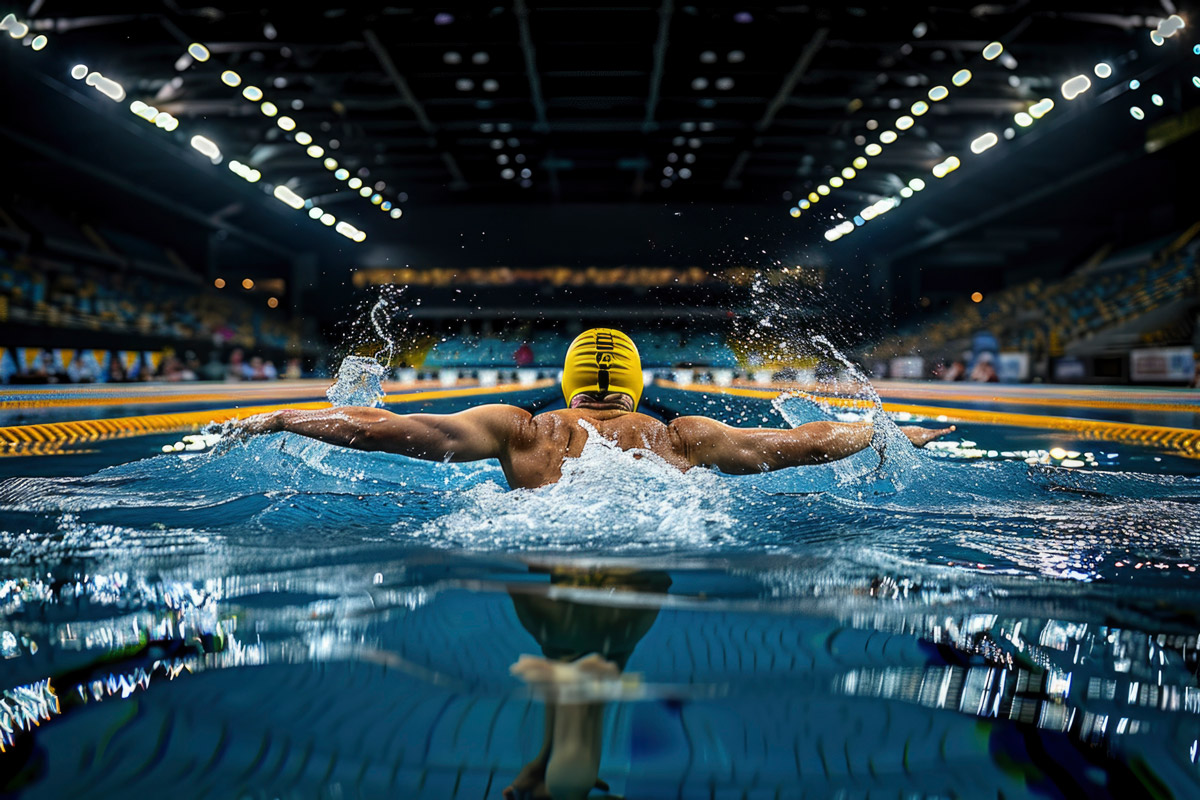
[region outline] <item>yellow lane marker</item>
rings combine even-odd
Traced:
[[[881,397],[893,397],[944,400],[956,402],[1067,407],[1077,407],[1116,410],[1162,411],[1182,413],[1200,413],[1200,395],[1190,396],[1180,402],[1153,402],[1122,400],[1092,400],[1063,395],[1059,397],[1036,397],[1002,394],[949,393],[928,388],[909,385],[902,388],[881,385],[873,387]],[[765,390],[781,392],[788,391],[802,391],[819,395],[823,391],[829,391],[829,384],[768,384]],[[846,385],[845,391],[854,391],[862,387],[857,385]],[[734,383],[737,388],[748,388]]]
[[[1113,441],[1157,446],[1174,450],[1187,457],[1200,458],[1200,430],[1019,413],[883,402],[884,411],[907,414],[952,422],[973,422],[1026,428],[1068,431],[1088,440]],[[660,386],[698,393],[731,395],[767,399],[773,399],[780,395],[778,391],[694,384],[678,384],[666,381],[658,381]],[[871,403],[860,399],[816,396],[816,400],[836,407],[851,408],[867,408]]]
[[[143,394],[131,394],[129,387],[123,387],[118,391],[107,391],[92,397],[56,397],[7,400],[0,399],[0,411],[55,408],[96,407],[119,405],[151,405],[247,401],[254,394],[266,395],[271,399],[287,398],[292,396],[305,397],[320,396],[328,386],[327,381],[314,381],[311,385],[301,386],[291,385],[281,386],[274,390],[261,386],[248,387],[244,390],[211,392],[154,392]],[[442,385],[435,381],[422,381],[415,384],[406,384],[405,388],[411,387],[416,391]],[[62,394],[62,390],[41,390],[37,392],[22,391],[21,394]],[[398,388],[397,384],[391,384],[392,388]]]
[[[153,433],[164,434],[196,431],[208,424],[243,418],[286,408],[307,409],[330,408],[330,403],[321,402],[264,405],[106,419],[71,421],[0,427],[0,455],[31,455],[48,454],[52,446],[57,448],[78,442],[134,437]],[[530,385],[503,384],[492,387],[476,387],[425,391],[385,396],[384,402],[390,404],[423,402],[429,400],[490,395],[547,388],[555,382],[543,379]]]

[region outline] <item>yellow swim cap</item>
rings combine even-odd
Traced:
[[[634,342],[625,334],[614,329],[596,328],[582,332],[571,344],[566,355],[562,385],[564,397],[569,407],[575,395],[584,392],[629,394],[633,399],[634,409],[638,405],[643,389],[643,380],[640,357]]]

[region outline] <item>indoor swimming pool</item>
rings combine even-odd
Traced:
[[[1188,392],[968,387],[889,384],[880,389],[885,410],[898,419],[958,424],[956,435],[924,451],[890,445],[882,462],[871,449],[835,464],[743,477],[688,471],[592,440],[557,485],[510,492],[496,463],[445,464],[351,451],[282,433],[233,444],[197,434],[204,422],[281,404],[320,404],[326,386],[303,383],[251,389],[101,389],[11,393],[3,407],[0,501],[0,689],[0,790],[25,798],[158,796],[276,798],[497,798],[512,784],[517,796],[582,796],[598,777],[592,797],[662,798],[1194,796],[1200,789],[1200,432],[1200,402]],[[641,408],[664,419],[700,412],[734,424],[780,426],[871,411],[862,393],[778,396],[779,387],[658,383],[647,387]],[[391,388],[392,410],[448,412],[481,402],[508,402],[536,410],[563,405],[556,384]]]

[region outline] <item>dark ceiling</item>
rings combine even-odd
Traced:
[[[187,146],[192,134],[208,136],[224,154],[262,172],[261,192],[279,183],[369,233],[367,247],[349,248],[360,263],[512,263],[525,252],[529,261],[591,262],[654,260],[653,228],[688,208],[688,218],[661,238],[701,243],[682,260],[753,257],[757,245],[733,244],[749,218],[773,243],[768,260],[851,258],[903,274],[905,260],[955,268],[966,263],[1001,274],[1013,264],[999,252],[1073,258],[1113,229],[1103,215],[1119,212],[1121,203],[1080,210],[1074,195],[1094,192],[1098,173],[1120,174],[1124,206],[1145,210],[1137,195],[1156,190],[1188,160],[1173,146],[1143,168],[1145,128],[1197,105],[1188,82],[1191,30],[1157,48],[1148,35],[1156,21],[1177,9],[1164,2],[923,5],[910,3],[794,4],[639,2],[544,3],[444,3],[437,6],[153,3],[34,1],[20,18],[52,39],[45,51],[12,54],[44,75],[37,92],[84,96],[92,111],[77,109],[68,124],[87,132],[100,112],[155,143],[121,174],[134,185],[161,186],[166,171],[212,172],[195,192],[196,212],[228,227],[274,238],[261,211],[207,197],[222,186],[243,199],[250,188],[222,167],[212,168]],[[794,221],[788,208],[843,169],[914,103],[965,67],[973,77],[906,130],[852,180]],[[879,199],[893,195],[916,176],[935,189],[841,241],[827,245],[821,233]],[[1136,128],[1124,97],[1131,76],[1166,84],[1162,108],[1140,97],[1149,118]],[[122,82],[129,96],[116,106],[67,74],[75,62]],[[328,157],[405,212],[393,221],[324,166]],[[1016,127],[1014,141],[1002,140],[987,167],[968,165],[970,142],[982,133]],[[177,132],[160,131],[127,112],[130,100],[141,100],[180,119]],[[293,216],[294,248],[331,240],[341,250],[348,243],[332,231]],[[1013,116],[1044,96],[1056,99],[1056,111],[1027,130],[1013,125]],[[1059,86],[1076,73],[1093,76],[1094,89],[1073,104],[1062,99]],[[950,154],[961,155],[965,167],[939,183],[929,170]],[[273,119],[240,92],[256,85],[279,110]],[[5,130],[36,138],[37,122],[13,116]],[[192,41],[205,44],[212,57],[201,64],[183,55]],[[557,235],[563,246],[539,256],[530,241]],[[315,159],[294,138],[305,131],[326,151]],[[992,40],[1005,43],[1004,56],[988,62],[980,52]],[[1113,66],[1113,78],[1100,81],[1091,71],[1101,60]],[[262,198],[271,219],[284,219],[276,200]],[[221,83],[225,69],[239,74],[237,88]],[[491,219],[506,219],[504,231],[482,230]],[[275,124],[282,114],[296,121],[292,133]],[[190,162],[185,170],[168,158],[172,151]],[[1070,238],[1060,253],[1045,243]],[[978,224],[963,226],[966,209]]]

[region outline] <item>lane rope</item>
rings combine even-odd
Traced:
[[[882,402],[884,410],[891,413],[903,413],[948,422],[972,422],[1035,429],[1065,431],[1079,435],[1082,439],[1139,444],[1173,451],[1190,458],[1200,458],[1200,430],[1193,429],[1020,413],[887,402]],[[772,400],[781,395],[779,391],[657,381],[657,386],[696,393],[730,395]],[[814,395],[815,400],[835,407],[860,409],[870,407],[870,402],[855,398],[831,397]]]

